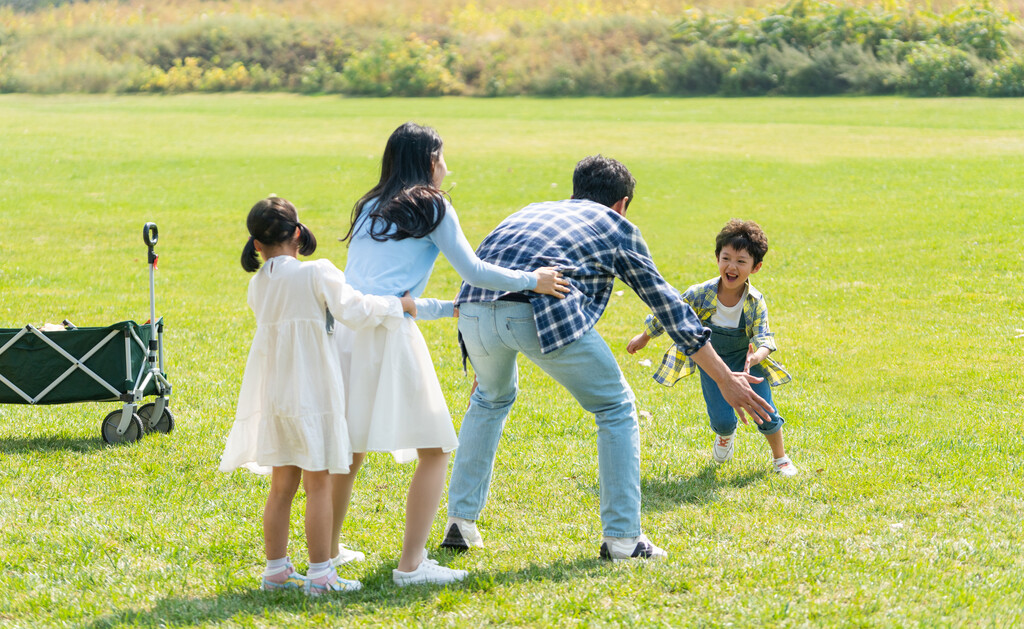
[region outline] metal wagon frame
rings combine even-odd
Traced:
[[[150,303],[150,319],[145,325],[126,320],[106,327],[78,328],[65,319],[65,330],[45,331],[29,324],[20,329],[0,330],[0,403],[53,404],[92,401],[121,401],[123,407],[106,415],[101,424],[101,437],[109,444],[138,441],[146,432],[170,432],[174,426],[174,417],[169,404],[172,387],[165,374],[163,348],[163,319],[157,320],[155,310],[155,273],[158,257],[154,250],[159,235],[155,223],[146,223],[143,229],[143,239],[148,248]],[[139,405],[146,395],[157,395],[155,402]]]

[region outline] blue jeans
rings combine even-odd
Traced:
[[[717,435],[728,436],[735,433],[738,421],[735,411],[724,399],[717,384],[699,367],[700,380],[711,428]],[[766,436],[781,430],[784,420],[777,411],[770,414],[771,421],[757,425],[758,430]],[[771,387],[765,379],[758,383],[749,384],[754,392],[774,408],[771,391]],[[750,369],[751,375],[763,377],[764,373],[759,364]],[[743,365],[728,365],[735,371],[742,370]]]
[[[550,353],[541,353],[532,307],[526,303],[497,301],[461,304],[458,327],[479,383],[461,425],[459,442],[449,486],[449,515],[476,521],[485,506],[498,445],[504,424],[518,392],[517,355],[522,353],[568,390],[585,410],[594,414],[597,427],[598,471],[600,490],[600,513],[604,536],[633,537],[641,534],[640,517],[640,461],[639,434],[633,394],[608,346],[593,328],[579,339]]]

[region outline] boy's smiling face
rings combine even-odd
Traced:
[[[718,257],[718,262],[721,278],[719,288],[732,292],[741,292],[749,276],[759,270],[762,263],[754,264],[752,255],[744,249],[738,250],[729,245],[722,247]]]

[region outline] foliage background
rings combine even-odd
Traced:
[[[457,0],[423,3],[401,0],[379,3],[321,0],[120,2],[114,1],[0,0],[0,92],[158,92],[283,91],[367,96],[510,95],[566,96],[907,94],[921,96],[1019,96],[1024,94],[1024,37],[1017,21],[1020,5],[984,1],[972,4],[834,3],[812,0],[748,6],[724,0],[703,7],[672,0],[597,0],[515,1]]]

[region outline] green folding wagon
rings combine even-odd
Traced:
[[[138,441],[146,432],[170,432],[174,426],[174,418],[169,405],[171,389],[164,370],[163,339],[163,320],[155,317],[154,273],[158,257],[154,251],[159,231],[154,223],[146,223],[142,234],[149,251],[150,283],[150,319],[146,324],[124,321],[105,327],[77,327],[65,320],[63,330],[41,330],[30,324],[18,329],[0,329],[0,404],[50,404],[115,401],[122,407],[107,414],[101,424],[101,437],[109,444]],[[157,396],[153,402],[141,404],[147,396]]]

